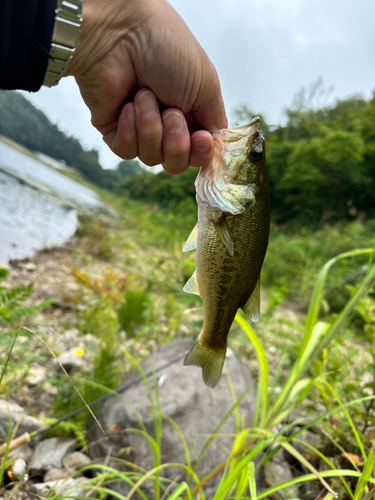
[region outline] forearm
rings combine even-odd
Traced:
[[[54,14],[55,4],[54,0],[0,0],[0,89],[20,89],[32,91],[40,90],[47,67],[55,16]]]

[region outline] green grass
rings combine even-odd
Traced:
[[[306,232],[285,235],[281,230],[273,230],[263,275],[268,306],[259,323],[253,328],[239,312],[229,338],[230,344],[245,362],[250,359],[256,362],[258,395],[251,428],[243,429],[237,416],[237,430],[228,459],[205,477],[197,477],[195,468],[229,416],[237,412],[240,397],[203,446],[202,452],[194,462],[181,430],[169,420],[179,435],[185,451],[178,466],[187,471],[189,479],[178,485],[163,478],[164,470],[177,464],[162,464],[160,446],[164,422],[156,388],[147,386],[154,419],[154,437],[148,436],[141,422],[135,432],[143,433],[149,444],[154,467],[147,472],[132,464],[128,472],[121,472],[107,465],[91,465],[99,473],[86,483],[91,498],[106,496],[112,483],[118,480],[128,482],[131,492],[145,499],[142,484],[152,484],[156,499],[171,500],[195,498],[214,474],[221,477],[215,500],[244,499],[259,500],[316,478],[326,490],[326,499],[333,498],[333,490],[343,499],[366,500],[374,483],[374,386],[367,376],[373,372],[375,353],[375,313],[372,221],[365,224],[354,223],[324,228],[313,234]],[[99,397],[117,385],[125,371],[136,365],[158,344],[180,335],[198,335],[202,322],[202,311],[199,299],[183,293],[181,288],[194,270],[194,257],[182,254],[182,245],[196,221],[195,207],[178,207],[175,212],[149,211],[142,204],[107,195],[121,217],[117,220],[83,219],[79,233],[80,243],[70,268],[80,287],[71,300],[77,305],[87,299],[89,306],[84,310],[73,310],[75,324],[81,333],[89,331],[100,340],[92,367],[86,372],[71,376],[86,402],[89,394]],[[25,287],[2,291],[2,332],[0,340],[3,357],[0,386],[3,393],[19,390],[14,373],[23,374],[41,351],[26,352],[15,336],[27,317],[30,330],[39,330],[35,312],[50,304],[25,304],[30,298],[31,288]],[[257,484],[257,473],[274,455],[281,448],[299,463],[300,476],[260,491]],[[59,397],[50,411],[55,418],[83,405],[69,379],[62,375],[51,380],[59,391]],[[322,446],[317,449],[306,443],[301,444],[316,454],[328,469],[322,471],[310,464],[295,444],[301,441],[302,431],[312,427],[321,436]],[[84,445],[84,418],[80,418],[59,427],[59,432],[76,435]],[[296,428],[291,416],[296,408],[309,416],[310,424]],[[360,466],[347,460],[342,453],[360,457]],[[280,311],[294,309],[297,318],[288,319]],[[38,341],[29,334],[28,347]],[[277,352],[270,354],[270,346]]]

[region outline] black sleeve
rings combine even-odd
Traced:
[[[43,82],[47,67],[54,23],[55,0],[0,0],[0,89],[20,89],[32,91],[39,90]]]

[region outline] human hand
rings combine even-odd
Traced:
[[[71,63],[66,74],[75,76],[83,98],[91,112],[92,123],[103,135],[104,140],[115,154],[124,159],[138,157],[147,165],[163,164],[166,171],[172,174],[182,173],[190,166],[204,165],[212,158],[214,147],[212,136],[207,130],[220,129],[228,126],[216,70],[204,51],[180,17],[165,0],[85,0],[83,4],[83,19],[81,36]]]

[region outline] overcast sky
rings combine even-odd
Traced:
[[[321,77],[326,87],[333,86],[332,99],[360,93],[368,99],[375,88],[375,0],[171,0],[170,2],[186,22],[217,68],[229,119],[233,121],[233,109],[242,104],[247,104],[252,110],[262,113],[272,125],[283,121],[283,109],[291,104],[293,97],[302,87],[306,87]],[[53,89],[44,88],[36,94],[23,93],[64,131],[80,139],[85,148],[97,148],[100,152],[100,159],[104,167],[113,167],[120,161],[104,144],[99,133],[91,126],[90,115],[81,98],[74,79],[69,76]]]

